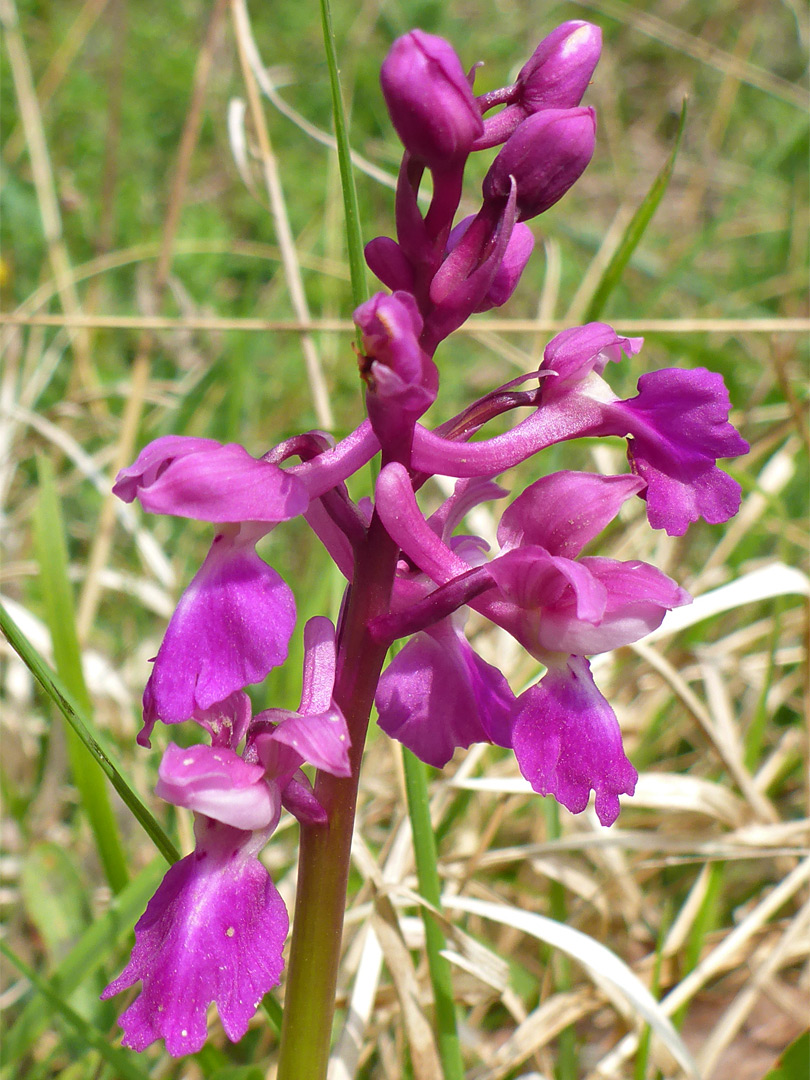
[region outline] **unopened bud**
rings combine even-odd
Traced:
[[[559,200],[580,176],[590,161],[595,147],[595,112],[591,107],[570,109],[547,109],[530,116],[520,124],[498,154],[484,180],[483,191],[485,200],[508,197],[512,176],[517,184],[518,220],[527,220],[543,212]]]
[[[442,168],[468,155],[473,142],[484,131],[480,111],[460,61],[452,46],[442,38],[415,29],[394,42],[382,66],[381,81],[383,92],[392,122],[407,151],[431,168]]]
[[[361,332],[360,373],[367,387],[367,405],[371,424],[384,450],[392,457],[404,461],[409,453],[415,420],[426,411],[435,399],[438,387],[438,373],[434,363],[421,346],[420,337],[423,327],[423,320],[413,296],[406,292],[396,292],[390,295],[377,293],[354,311],[354,319]]]
[[[520,89],[518,101],[527,115],[540,110],[570,108],[578,106],[588,85],[601,53],[601,29],[585,21],[569,21],[558,27],[542,41],[518,75],[517,84]]]

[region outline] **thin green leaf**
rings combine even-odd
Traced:
[[[463,1080],[464,1068],[457,1028],[450,964],[442,953],[445,946],[445,935],[438,923],[426,909],[422,908],[427,959],[434,996],[438,1048],[445,1080]],[[402,748],[409,813],[420,894],[434,907],[440,907],[441,886],[438,872],[435,836],[430,815],[426,770],[425,765],[410,750]]]
[[[105,962],[124,936],[128,936],[135,920],[143,911],[148,899],[155,889],[163,871],[163,864],[156,859],[141,871],[112,901],[109,908],[87,928],[70,951],[55,967],[48,977],[54,990],[71,994]],[[27,1004],[3,1042],[3,1080],[11,1080],[17,1062],[30,1048],[50,1019],[50,1009],[46,1000],[38,995]]]
[[[91,725],[59,677],[52,670],[18,627],[5,608],[0,603],[0,627],[14,649],[61,712],[70,726],[76,733],[95,759],[135,818],[142,826],[166,861],[173,864],[181,855],[154,817],[125,779],[121,770],[107,751],[102,748],[95,733],[91,732]]]
[[[572,1025],[561,1031],[557,1038],[556,1072],[557,1080],[575,1080],[580,1075],[579,1070],[576,1031]],[[566,923],[568,919],[567,900],[565,886],[559,881],[552,879],[548,883],[551,917],[557,922]],[[552,950],[549,950],[549,962],[554,965],[556,990],[560,992],[567,992],[572,988],[573,982],[568,957],[561,953],[555,958]],[[542,808],[545,816],[547,837],[550,842],[561,838],[559,805],[554,799],[544,799]]]
[[[621,240],[608,265],[605,269],[588,306],[583,322],[589,322],[597,319],[603,310],[609,297],[620,280],[625,268],[648,226],[670,182],[685,126],[687,111],[687,103],[684,99],[674,146],[668,159],[656,178],[646,196],[629,223]]]
[[[353,301],[356,307],[366,299],[366,278],[359,210],[352,166],[350,146],[341,90],[329,0],[321,0],[321,8],[324,43],[330,78],[334,122],[344,206],[345,223]]]
[[[106,1034],[101,1033],[63,1001],[60,994],[52,989],[48,981],[40,976],[12,952],[4,942],[0,941],[0,951],[32,984],[87,1046],[96,1050],[115,1069],[115,1075],[123,1080],[148,1080],[148,1073],[133,1062],[130,1055],[125,1051],[110,1045]]]
[[[51,463],[41,457],[38,461],[39,489],[34,519],[35,544],[39,567],[39,579],[53,646],[56,669],[68,689],[89,716],[92,712],[91,701],[84,679],[76,627],[72,590],[68,575],[68,560],[63,521]],[[119,892],[128,880],[127,866],[117,824],[103,779],[96,769],[88,752],[74,733],[68,731],[67,746],[73,779],[91,827],[105,875],[114,892]]]
[[[264,996],[261,1003],[263,1009],[276,1031],[280,1033],[283,1019],[283,1008],[271,992]]]
[[[808,1063],[810,1063],[810,1031],[806,1031],[795,1040],[782,1054],[776,1067],[766,1075],[765,1080],[806,1080],[808,1073]]]

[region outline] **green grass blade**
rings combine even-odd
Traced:
[[[434,996],[438,1046],[445,1080],[464,1080],[464,1069],[457,1028],[450,964],[441,953],[445,946],[444,932],[429,911],[423,907],[422,914],[425,931],[426,950],[430,975]],[[437,865],[437,853],[430,813],[426,772],[424,763],[404,747],[402,751],[408,802],[420,894],[434,907],[439,908],[441,903],[441,888]]]
[[[0,627],[14,649],[61,712],[70,726],[96,761],[135,818],[142,826],[159,851],[170,864],[180,859],[180,854],[154,817],[125,779],[123,773],[92,732],[91,725],[62,681],[51,669],[21,631],[4,607],[0,603]]]
[[[767,1074],[764,1080],[805,1080],[808,1070],[808,1062],[810,1062],[810,1031],[806,1031],[795,1040],[782,1054],[776,1067]]]
[[[572,1025],[561,1031],[558,1036],[555,1069],[556,1080],[577,1080],[579,1069],[576,1032]],[[558,991],[565,992],[571,990],[573,983],[569,958],[561,953],[555,956],[553,950],[549,949],[547,953],[547,963],[551,964],[555,973],[555,986]],[[565,886],[559,881],[552,879],[548,882],[551,917],[561,923],[567,923],[569,918]],[[546,822],[547,837],[549,841],[558,840],[562,834],[560,822],[559,805],[554,799],[544,799],[542,806]]]
[[[343,197],[346,233],[353,301],[356,306],[363,302],[367,295],[365,264],[358,206],[345,113],[341,91],[329,0],[321,0],[321,8],[324,44],[330,78],[334,124]]]
[[[276,1031],[280,1033],[283,1019],[283,1010],[281,1005],[272,993],[267,993],[262,1000],[262,1007],[268,1018]]]
[[[598,318],[603,310],[608,299],[618,283],[628,263],[646,230],[670,182],[685,126],[687,111],[687,103],[684,99],[674,146],[668,159],[656,178],[644,199],[629,223],[621,240],[608,265],[605,269],[592,297],[582,322],[589,322]]]
[[[32,984],[74,1032],[87,1046],[96,1050],[112,1067],[116,1076],[124,1080],[148,1080],[149,1074],[134,1063],[128,1052],[110,1045],[107,1035],[100,1032],[62,1000],[61,994],[54,990],[46,979],[40,976],[13,953],[4,942],[0,941],[0,951]]]
[[[54,651],[56,670],[70,692],[87,714],[92,715],[92,706],[83,675],[81,653],[76,630],[72,590],[68,575],[68,558],[63,521],[51,463],[41,457],[38,461],[39,490],[34,519],[34,532],[42,596]],[[68,729],[67,746],[73,780],[88,818],[106,878],[114,892],[119,892],[128,881],[127,865],[116,821],[103,778],[94,765],[91,756],[73,731]]]
[[[103,964],[124,936],[128,936],[135,920],[143,911],[149,898],[156,888],[164,868],[161,860],[155,860],[138,874],[112,901],[108,910],[87,928],[70,951],[54,968],[48,978],[53,990],[71,994]],[[3,1080],[11,1080],[16,1063],[30,1048],[50,1019],[51,1012],[48,1000],[38,995],[26,1005],[3,1041]]]

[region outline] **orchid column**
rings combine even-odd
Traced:
[[[640,377],[637,396],[620,400],[604,377],[609,365],[637,356],[643,344],[600,322],[567,330],[548,343],[540,369],[495,389],[431,430],[419,423],[439,393],[438,345],[473,314],[502,305],[511,295],[531,254],[534,239],[526,223],[560,200],[589,163],[595,144],[595,112],[579,104],[599,58],[600,33],[587,22],[568,22],[543,40],[512,85],[479,97],[449,43],[417,30],[395,42],[382,68],[382,90],[404,149],[396,196],[396,238],[378,237],[366,246],[367,263],[392,293],[378,293],[356,309],[358,367],[369,417],[337,445],[322,432],[305,432],[254,457],[242,447],[171,435],[150,444],[118,479],[115,493],[147,510],[210,521],[216,528],[211,551],[176,608],[144,693],[144,746],[157,723],[194,723],[207,733],[211,745],[170,746],[161,765],[158,795],[195,813],[196,850],[172,868],[138,924],[132,959],[104,996],[141,982],[143,989],[121,1018],[126,1044],[140,1050],[160,1037],[175,1056],[199,1049],[206,1036],[206,1007],[215,1001],[229,1039],[241,1038],[263,994],[280,981],[288,914],[258,857],[285,809],[300,823],[299,869],[278,1075],[281,1080],[321,1080],[327,1073],[357,792],[367,726],[375,702],[381,728],[425,762],[442,768],[457,749],[485,741],[511,750],[534,790],[579,814],[594,794],[596,814],[607,827],[619,814],[619,796],[632,794],[638,775],[625,753],[616,716],[593,679],[588,657],[638,640],[659,625],[667,611],[691,601],[686,591],[651,565],[599,557],[591,549],[626,502],[643,499],[650,525],[678,536],[698,518],[722,523],[739,508],[739,486],[715,465],[748,449],[728,420],[729,400],[720,377],[703,369],[648,372]],[[255,551],[263,534],[302,514],[348,582],[337,628],[320,616],[304,627],[304,691],[297,711],[270,708],[253,716],[247,689],[284,661],[296,618],[291,590]],[[502,513],[495,556],[481,538],[456,533],[471,508],[508,494],[492,478],[550,446],[584,436],[626,439],[630,470],[615,477],[564,470],[541,475]],[[467,606],[506,631],[543,667],[542,679],[516,698],[505,676],[476,653],[463,632]],[[456,222],[467,159],[500,146],[483,181],[479,212]],[[373,500],[351,500],[344,482],[379,453],[380,469]],[[453,494],[426,517],[416,494],[436,474],[458,478]],[[500,413],[528,407],[529,416],[505,434],[469,441]],[[417,197],[426,170],[432,176],[433,198],[423,215]],[[408,638],[400,652],[383,671],[391,642]],[[300,767],[307,762],[318,770],[314,788]]]

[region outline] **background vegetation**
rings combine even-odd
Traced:
[[[803,639],[807,629],[806,527],[807,23],[792,0],[670,0],[532,4],[518,0],[336,3],[333,13],[366,238],[392,230],[392,181],[400,154],[378,89],[378,67],[393,37],[416,25],[452,40],[483,91],[508,82],[542,36],[565,18],[589,18],[604,29],[604,55],[587,99],[599,112],[596,160],[571,194],[534,224],[539,250],[508,309],[476,319],[441,351],[441,416],[535,364],[553,329],[600,315],[648,343],[614,378],[628,394],[647,367],[704,365],[723,372],[751,454],[729,466],[746,493],[740,515],[726,527],[695,526],[684,539],[651,534],[636,507],[611,534],[604,553],[650,559],[702,599],[670,633],[599,659],[597,679],[616,707],[642,782],[610,832],[526,793],[511,754],[479,746],[433,778],[432,808],[446,893],[499,905],[502,922],[446,907],[465,1057],[474,1078],[683,1075],[622,992],[515,924],[514,911],[550,915],[607,945],[662,1001],[708,1079],[755,1080],[805,1027],[808,986],[808,800]],[[190,850],[190,821],[151,796],[165,730],[150,753],[135,749],[140,694],[172,607],[208,548],[206,526],[133,513],[109,500],[110,476],[148,440],[167,431],[241,441],[256,455],[290,434],[316,425],[345,433],[360,419],[338,175],[329,147],[330,95],[315,2],[250,2],[255,66],[240,3],[223,0],[2,0],[2,176],[0,474],[5,551],[0,584],[7,609],[66,684],[178,846]],[[117,1003],[96,998],[129,949],[131,925],[162,872],[153,845],[117,799],[16,655],[3,642],[2,885],[7,944],[29,973],[6,961],[0,993],[7,1024],[4,1077],[259,1077],[272,1074],[277,1036],[265,1017],[235,1049],[218,1028],[196,1061],[115,1052]],[[423,1077],[431,1040],[414,1017],[431,1011],[420,934],[398,747],[372,734],[365,768],[338,1019],[335,1077]],[[300,617],[337,609],[341,586],[302,522],[290,522],[271,535],[263,551],[297,592]],[[685,96],[687,122],[669,190],[610,295],[598,288],[631,218],[671,153]],[[620,447],[566,446],[504,479],[511,489],[560,466],[623,470]],[[470,622],[478,646],[522,689],[537,672],[503,639]],[[287,818],[264,855],[286,899],[294,893],[296,828]],[[300,667],[296,658],[255,691],[256,705],[295,706]],[[394,910],[409,950],[376,946]],[[472,211],[484,160],[472,170],[467,199]],[[481,512],[471,526],[486,534],[493,522]],[[342,1028],[351,1000],[355,1028]]]

